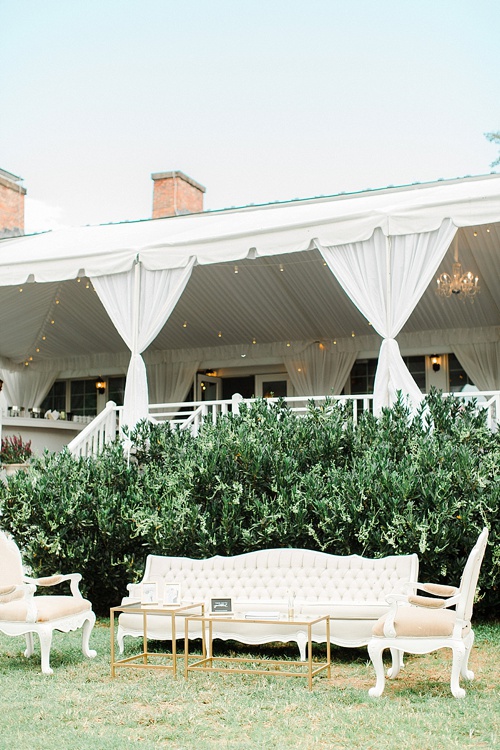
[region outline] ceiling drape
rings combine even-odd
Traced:
[[[473,343],[455,345],[454,351],[460,363],[474,383],[480,391],[496,390],[500,390],[500,342],[496,341],[491,342]]]
[[[192,384],[199,365],[199,361],[191,361],[187,362],[162,362],[147,365],[149,396],[149,400],[151,404],[173,403],[182,402],[186,397]]]
[[[329,346],[322,343],[314,342],[303,350],[300,354],[294,354],[284,357],[285,365],[296,394],[300,396],[319,396],[333,394],[340,394],[358,354],[355,350],[347,352],[343,351],[337,351],[333,344]]]
[[[8,404],[22,406],[26,409],[35,407],[39,407],[55,381],[58,375],[57,370],[53,371],[39,370],[25,367],[23,370],[13,371],[0,369],[0,379],[4,380],[3,391]]]
[[[172,312],[190,277],[195,259],[191,259],[187,266],[182,268],[153,271],[144,268],[137,262],[130,271],[106,276],[92,277],[91,280],[100,299],[117,330],[131,351],[131,356],[126,379],[122,424],[132,427],[140,420],[148,416],[148,388],[146,368],[141,354],[150,344],[158,334]]]
[[[355,305],[383,338],[374,385],[374,413],[379,414],[382,408],[393,404],[399,390],[409,398],[410,403],[415,407],[423,396],[403,361],[395,338],[408,319],[430,282],[456,233],[456,228],[450,220],[445,220],[437,230],[415,234],[386,236],[378,228],[369,239],[344,245],[326,247],[318,246],[330,269]]]

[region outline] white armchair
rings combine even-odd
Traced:
[[[453,652],[451,679],[451,692],[457,698],[465,697],[465,690],[459,686],[460,675],[467,681],[474,679],[474,673],[468,670],[468,661],[474,638],[471,621],[476,585],[488,538],[488,529],[484,528],[469,556],[458,588],[429,583],[414,583],[413,588],[432,595],[428,597],[416,594],[403,594],[387,596],[387,601],[392,605],[390,611],[379,619],[372,629],[373,636],[368,644],[368,651],[376,672],[376,686],[369,690],[369,696],[379,697],[385,689],[385,680],[382,656],[384,650],[390,648],[392,657],[392,666],[387,673],[388,678],[395,678],[401,669],[403,653],[424,654],[443,648],[451,648]]]
[[[53,630],[68,632],[83,627],[83,654],[91,659],[97,653],[89,648],[90,635],[95,622],[95,615],[88,600],[83,598],[79,589],[80,574],[58,575],[36,579],[24,576],[20,551],[12,538],[0,531],[0,631],[10,636],[24,635],[26,639],[26,648],[24,655],[29,658],[34,652],[33,633],[37,634],[40,640],[42,673],[52,674],[49,662]],[[65,581],[70,581],[71,596],[35,596],[37,587],[47,587],[59,584]]]

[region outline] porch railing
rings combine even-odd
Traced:
[[[123,407],[117,407],[114,401],[108,401],[104,410],[87,425],[68,445],[68,449],[73,455],[86,457],[99,455],[107,443],[111,442],[116,438],[119,428],[119,416]]]
[[[250,404],[258,399],[244,399],[237,394],[230,399],[214,401],[150,404],[148,419],[154,423],[169,423],[172,428],[189,429],[196,437],[202,423],[208,419],[215,424],[218,418],[229,413],[237,414],[242,403]],[[118,407],[110,400],[104,409],[68,446],[71,453],[77,456],[96,456],[101,452],[105,444],[113,440],[119,432],[122,407]],[[335,396],[287,397],[282,399],[292,412],[303,415],[307,413],[309,402],[322,405],[328,400],[350,405],[355,423],[362,412],[373,409],[373,395],[366,395]],[[467,401],[475,399],[478,408],[486,410],[486,419],[488,427],[493,431],[497,430],[500,423],[500,391],[481,391],[483,392],[445,394]],[[278,399],[266,399],[269,404],[276,403]]]
[[[241,403],[250,404],[258,399],[244,399],[236,393],[231,399],[199,402],[181,402],[150,405],[149,418],[151,422],[169,422],[173,427],[177,426],[181,429],[190,429],[193,434],[197,435],[202,422],[210,419],[214,425],[219,416],[238,412]],[[346,396],[302,396],[286,397],[282,399],[292,412],[299,414],[307,413],[309,402],[319,405],[323,404],[328,400],[334,400],[343,403],[351,403],[354,421],[357,421],[359,414],[363,411],[372,409],[373,395]],[[276,398],[265,399],[269,405],[280,401]]]

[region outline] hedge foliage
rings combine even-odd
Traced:
[[[0,488],[1,527],[14,535],[35,575],[76,571],[83,573],[82,589],[102,615],[126,593],[126,583],[141,578],[147,553],[206,557],[214,554],[231,555],[268,547],[309,548],[344,555],[353,553],[373,557],[417,551],[420,559],[420,580],[458,583],[466,558],[483,526],[490,527],[490,540],[480,579],[480,609],[483,615],[494,612],[500,601],[500,538],[497,521],[500,508],[500,433],[493,434],[473,405],[431,392],[414,418],[401,400],[378,419],[366,412],[355,425],[348,407],[333,402],[321,407],[310,406],[306,416],[298,417],[282,403],[271,405],[264,400],[241,408],[240,414],[221,417],[215,425],[206,421],[197,437],[165,425],[140,424],[133,433],[134,455],[129,462],[118,441],[97,459],[74,458],[66,451],[35,459],[28,473],[19,473]]]

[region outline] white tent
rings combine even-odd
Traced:
[[[125,422],[132,424],[146,413],[148,398],[146,371],[142,355],[191,351],[205,347],[239,347],[253,340],[270,347],[284,341],[343,341],[355,328],[359,335],[383,337],[375,387],[376,408],[391,403],[398,388],[417,401],[421,395],[402,361],[397,340],[406,335],[452,338],[458,346],[481,345],[498,350],[500,318],[500,174],[351,194],[121,224],[76,228],[0,241],[0,369],[18,373],[34,401],[60,371],[81,370],[83,361],[99,372],[106,363],[129,356],[125,402]],[[472,307],[438,300],[428,285],[438,272],[451,268],[451,245],[457,231],[460,258],[467,270],[471,266],[481,278],[481,293]]]

